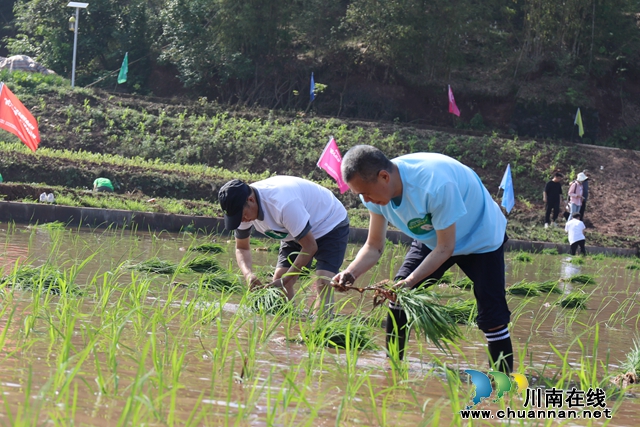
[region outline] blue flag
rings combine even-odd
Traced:
[[[515,202],[514,197],[514,191],[512,177],[511,173],[510,164],[508,165],[501,182],[499,188],[504,190],[503,195],[501,206],[503,206],[506,210],[508,214],[514,206]]]
[[[314,100],[315,96],[314,91],[315,93],[315,85],[313,72],[311,73],[310,88],[310,102],[312,102]]]

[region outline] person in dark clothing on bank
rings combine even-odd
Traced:
[[[544,228],[548,228],[550,223],[553,226],[557,225],[555,224],[560,212],[562,193],[562,187],[561,183],[564,176],[561,172],[557,172],[552,179],[546,185],[543,193],[543,197],[546,207]],[[553,212],[553,222],[550,221],[552,210]]]
[[[580,208],[580,217],[583,222],[584,222],[584,215],[586,207],[586,203],[588,198],[589,178],[588,175],[587,178],[582,182],[583,188],[583,197],[582,204]],[[588,170],[584,170],[582,173],[586,175]]]

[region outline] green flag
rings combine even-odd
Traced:
[[[125,83],[127,80],[128,66],[128,52],[127,52],[124,57],[120,71],[118,76],[117,83],[120,84]]]
[[[578,108],[577,111],[574,122],[574,125],[578,125],[578,133],[581,138],[584,134],[584,131],[583,124],[581,116],[580,108]]]

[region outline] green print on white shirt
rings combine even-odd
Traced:
[[[271,238],[279,240],[286,238],[288,235],[288,233],[286,232],[280,232],[272,230],[267,230],[263,233],[266,235]]]
[[[430,213],[427,213],[424,218],[415,218],[410,220],[407,224],[408,228],[416,235],[423,235],[433,231],[434,228],[432,224],[432,217]]]

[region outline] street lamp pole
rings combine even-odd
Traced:
[[[77,44],[78,32],[79,16],[79,12],[80,8],[86,8],[88,5],[88,3],[74,2],[69,2],[67,6],[70,7],[75,7],[76,11],[74,30],[74,42],[73,51],[72,70],[71,87],[73,88],[75,85],[75,72],[76,60]]]

